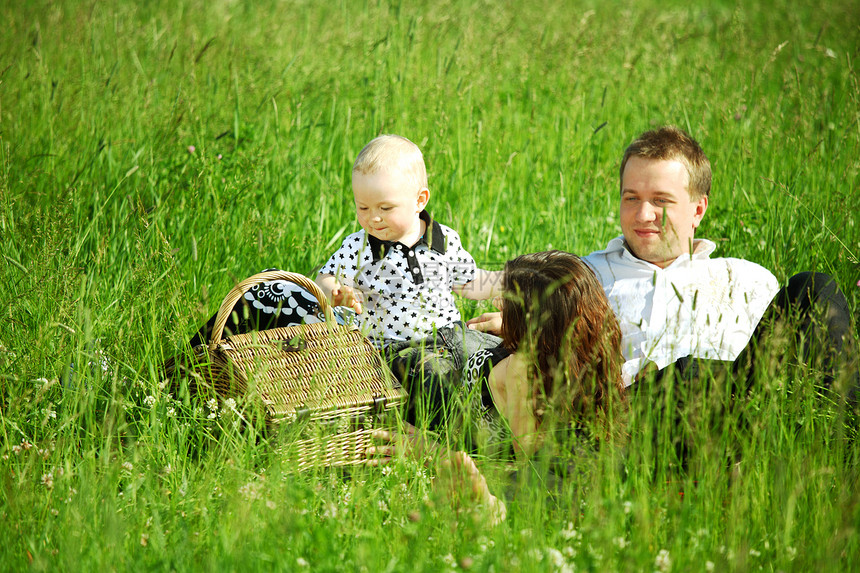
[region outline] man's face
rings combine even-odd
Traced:
[[[381,171],[371,174],[353,173],[352,181],[357,217],[362,228],[369,234],[381,240],[405,242],[416,241],[420,236],[420,222],[418,215],[426,204],[429,195],[426,189],[418,190],[409,178],[398,172]]]
[[[663,268],[672,263],[677,257],[691,252],[695,230],[701,222],[708,205],[707,195],[693,202],[688,191],[688,173],[684,165],[678,161],[652,160],[634,156],[626,163],[622,179],[620,222],[625,240],[635,256]]]

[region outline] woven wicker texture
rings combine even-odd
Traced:
[[[364,452],[371,443],[370,435],[380,416],[397,407],[405,400],[406,394],[383,363],[379,353],[360,332],[336,323],[327,300],[316,284],[301,275],[280,271],[256,274],[239,283],[225,298],[219,310],[209,345],[195,348],[195,365],[191,367],[174,367],[172,373],[186,378],[192,394],[209,387],[221,398],[242,397],[262,402],[268,422],[283,426],[285,436],[283,452],[301,469],[317,466],[356,464],[365,462]],[[268,280],[287,280],[298,284],[316,296],[327,319],[325,323],[293,326],[222,337],[229,314],[238,300],[254,285]]]

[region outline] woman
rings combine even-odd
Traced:
[[[503,284],[501,347],[471,356],[466,374],[467,386],[480,387],[480,402],[474,401],[482,424],[488,431],[485,440],[498,441],[503,426],[493,422],[495,409],[507,422],[517,457],[533,454],[550,432],[558,437],[568,434],[606,434],[610,429],[614,408],[624,394],[621,373],[620,329],[603,291],[590,268],[575,255],[560,250],[523,255],[506,263]]]
[[[501,305],[503,346],[470,357],[466,385],[473,387],[474,407],[490,443],[503,441],[501,436],[508,429],[516,456],[521,460],[534,456],[539,449],[557,454],[571,446],[571,442],[599,440],[611,436],[617,408],[624,401],[621,373],[620,329],[603,291],[591,270],[576,256],[559,250],[520,256],[508,262],[505,268]],[[497,519],[504,516],[504,504],[489,492],[485,480],[470,457],[462,452],[444,452],[438,457],[446,470],[456,469],[461,491],[464,485],[472,498],[492,508]],[[396,451],[396,437],[382,430],[376,436],[389,444],[368,451],[381,456],[376,463],[386,462]],[[409,427],[409,438],[399,444],[404,451],[423,458],[428,448]]]

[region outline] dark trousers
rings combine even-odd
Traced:
[[[468,329],[462,321],[451,326],[440,328],[431,336],[417,342],[398,342],[390,345],[383,351],[393,371],[409,394],[406,420],[414,425],[436,430],[442,429],[446,424],[449,415],[458,411],[454,406],[459,392],[468,357],[480,350],[498,347],[501,343],[501,339],[493,335]]]
[[[793,276],[774,298],[754,332],[748,345],[734,361],[728,362],[685,357],[661,370],[642,373],[631,388],[633,407],[641,420],[654,425],[649,431],[654,431],[654,453],[675,454],[678,464],[685,466],[691,446],[699,432],[707,431],[725,436],[744,432],[755,415],[748,398],[758,390],[766,388],[781,376],[785,368],[800,366],[811,381],[819,383],[816,390],[822,399],[847,408],[849,421],[855,420],[860,396],[860,373],[847,300],[832,277],[821,273],[804,272]]]

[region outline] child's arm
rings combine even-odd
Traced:
[[[483,300],[492,299],[502,294],[502,285],[503,271],[488,271],[480,269],[476,269],[475,276],[470,282],[462,285],[454,285],[453,292],[466,298],[473,300]]]
[[[344,306],[352,308],[357,314],[361,314],[363,310],[362,307],[363,297],[361,291],[353,289],[351,286],[342,285],[334,275],[328,274],[321,274],[316,277],[315,282],[322,290],[332,306]]]

